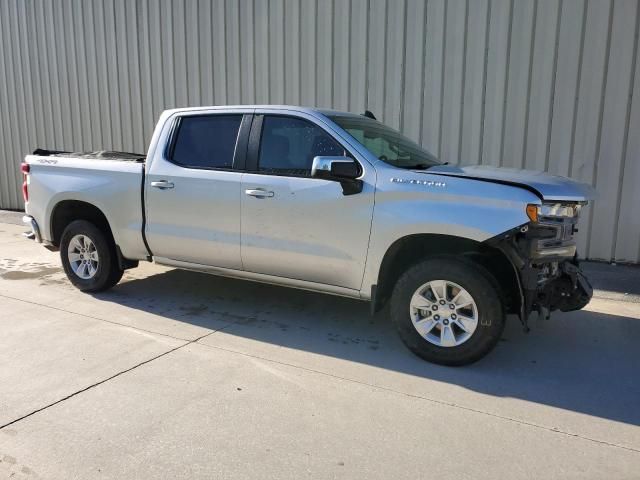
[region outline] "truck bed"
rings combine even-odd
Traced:
[[[107,151],[85,152],[68,152],[39,149],[24,159],[30,168],[28,188],[29,198],[25,205],[27,213],[35,219],[40,227],[43,240],[53,241],[52,220],[59,205],[66,205],[66,208],[81,208],[81,202],[96,206],[108,221],[116,243],[126,258],[135,259],[146,259],[147,251],[142,239],[143,212],[142,197],[146,155],[124,152]]]

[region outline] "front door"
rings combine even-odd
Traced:
[[[251,137],[260,138],[259,148],[254,148],[253,157],[248,159],[254,171],[243,174],[241,192],[242,225],[241,230],[241,255],[244,269],[253,272],[359,290],[362,282],[373,210],[374,182],[367,181],[375,175],[370,166],[363,177],[365,185],[361,193],[344,196],[340,183],[310,177],[311,163],[315,156],[345,155],[345,147],[325,130],[308,119],[279,115],[256,116],[254,126],[262,124],[261,136],[251,133]]]
[[[234,170],[234,159],[243,117],[243,113],[225,114],[203,114],[183,116],[176,121],[174,137],[167,151],[156,153],[145,179],[146,211],[146,236],[153,257],[241,270],[240,247],[240,193],[242,172]]]

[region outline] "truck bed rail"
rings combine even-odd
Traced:
[[[96,159],[108,160],[127,161],[141,163],[146,160],[146,155],[142,154],[127,152],[100,150],[102,151],[82,152],[74,152],[50,150],[37,148],[32,155],[71,158]]]

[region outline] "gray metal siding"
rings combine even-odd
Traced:
[[[103,0],[0,0],[0,208],[22,208],[19,163],[24,154],[38,146],[56,149],[144,151],[160,111],[177,106],[248,103],[288,103],[375,112],[382,121],[400,129],[451,163],[478,163],[546,170],[594,184],[601,197],[585,214],[579,240],[580,254],[595,259],[640,262],[640,64],[638,57],[639,0],[197,0]]]

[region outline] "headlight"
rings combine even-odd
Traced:
[[[571,219],[578,217],[582,205],[578,203],[544,203],[540,205],[534,204],[528,204],[526,208],[526,213],[530,220],[535,223],[540,222],[542,218],[546,218],[554,220]]]

